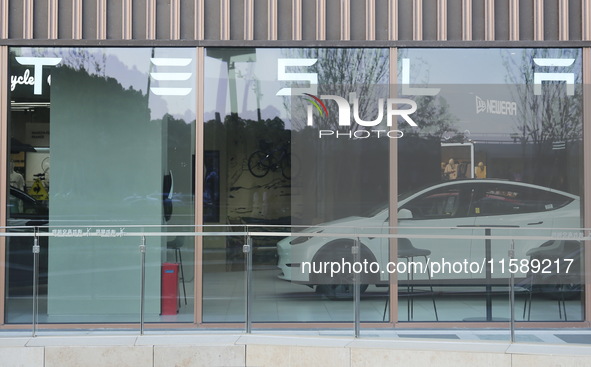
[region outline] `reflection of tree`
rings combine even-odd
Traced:
[[[463,135],[457,135],[458,131],[454,126],[459,119],[450,112],[450,107],[446,99],[438,95],[432,96],[425,95],[421,96],[400,95],[404,98],[410,98],[416,102],[417,106],[416,112],[412,114],[412,119],[417,123],[418,127],[412,127],[405,123],[399,124],[398,129],[403,131],[405,135],[443,138],[449,141],[463,141]],[[411,81],[412,87],[425,88],[429,88],[429,65],[425,60],[415,57],[412,58],[410,75],[416,79]],[[399,50],[398,67],[398,76],[402,75],[402,59],[409,59],[408,50]]]
[[[62,58],[61,65],[67,65],[75,70],[85,70],[90,75],[106,76],[106,52],[92,52],[96,49],[80,48],[39,48],[34,50],[33,54],[37,57],[58,57]]]
[[[521,142],[523,149],[522,166],[526,179],[538,184],[574,192],[578,192],[578,177],[569,177],[579,171],[577,160],[578,153],[572,154],[567,153],[569,149],[576,149],[582,137],[582,88],[578,87],[582,83],[580,50],[570,49],[525,49],[517,56],[515,51],[503,51],[502,55],[507,72],[507,81],[512,84],[512,94],[517,103],[517,122],[512,138]],[[575,81],[574,95],[567,95],[565,82],[542,82],[541,94],[534,94],[534,72],[545,73],[574,74]],[[540,66],[535,63],[535,58],[546,59],[552,58],[567,59],[575,59],[570,66]],[[530,145],[532,149],[531,163],[527,159],[527,152]]]
[[[458,139],[462,135],[457,135],[458,130],[453,126],[459,119],[451,113],[449,109],[449,105],[443,97],[437,96],[417,96],[412,99],[417,103],[417,111],[412,115],[412,119],[417,123],[418,127],[412,127],[405,123],[399,124],[398,129],[404,132],[405,135],[417,135],[431,137],[436,137],[440,139],[444,137],[451,138],[450,141]]]
[[[312,73],[317,73],[318,79],[318,95],[337,95],[348,100],[351,93],[356,93],[359,100],[359,116],[365,120],[374,120],[378,114],[378,98],[387,98],[388,94],[389,57],[387,49],[341,49],[337,48],[319,49],[305,49],[289,50],[286,56],[290,57],[319,59],[314,66],[302,68],[293,68],[293,72]],[[294,96],[285,98],[286,109],[292,112],[292,123],[295,129],[300,129],[306,126],[306,110],[308,103],[302,98]],[[319,129],[328,129],[339,130],[338,119],[338,112],[335,102],[325,101],[329,112],[328,116],[316,119],[315,123]],[[345,131],[354,131],[364,127],[353,124]]]
[[[544,82],[541,95],[534,95],[534,68],[541,69],[537,72],[550,73],[574,73],[576,85],[581,83],[580,62],[580,54],[579,50],[561,49],[532,49],[522,51],[521,57],[512,57],[513,50],[504,52],[503,57],[507,72],[507,81],[513,85],[513,96],[517,101],[517,120],[516,133],[523,142],[531,142],[538,145],[547,142],[562,142],[578,140],[582,137],[582,88],[575,88],[574,96],[567,96],[565,92],[566,88],[563,82]],[[572,65],[565,67],[541,67],[535,65],[534,58],[570,58],[576,60]]]

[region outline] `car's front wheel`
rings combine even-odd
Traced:
[[[335,300],[348,300],[354,297],[354,284],[322,284],[316,286],[316,292],[325,295],[327,298]],[[360,294],[363,294],[367,289],[369,285],[367,284],[360,284]]]
[[[333,272],[336,268],[327,267],[323,273],[314,275],[313,281],[316,286],[316,292],[325,295],[328,299],[341,300],[352,299],[354,295],[355,273],[352,271],[355,260],[352,251],[354,244],[354,240],[343,239],[326,244],[315,256],[313,262],[319,264],[351,264],[351,266],[340,266],[339,271]],[[370,284],[374,284],[378,282],[377,274],[370,274],[360,273],[360,293],[364,293]],[[370,250],[362,243],[361,248],[359,261],[362,263],[370,263],[375,262],[375,258]]]

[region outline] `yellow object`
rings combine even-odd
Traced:
[[[48,193],[46,189],[40,180],[35,180],[32,186],[28,191],[29,195],[30,195],[37,200],[42,200],[42,201],[50,199],[49,198]]]
[[[477,166],[475,168],[475,177],[478,178],[486,178],[486,166],[482,163],[484,162],[479,162]]]

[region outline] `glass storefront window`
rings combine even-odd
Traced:
[[[581,229],[582,147],[581,49],[401,49],[398,53],[398,79],[396,99],[390,95],[388,50],[377,49],[208,49],[206,58],[205,105],[205,154],[212,154],[219,190],[210,223],[233,225],[273,225],[325,236],[295,235],[284,239],[270,238],[254,244],[254,322],[346,322],[352,320],[352,288],[350,273],[336,278],[303,266],[303,262],[321,263],[353,260],[352,248],[356,238],[361,242],[361,260],[378,263],[383,271],[388,260],[405,263],[420,260],[424,266],[446,260],[480,264],[483,260],[506,261],[513,241],[516,258],[531,260],[537,249],[560,247],[572,254],[580,269],[581,244],[540,243],[536,240],[520,239],[529,235],[551,236],[559,228]],[[503,321],[509,318],[508,276],[468,271],[460,275],[448,270],[436,274],[401,272],[398,276],[398,316],[389,319],[401,321]],[[231,295],[220,288],[243,291],[244,258],[241,252],[244,238],[205,241],[203,321],[244,321],[240,307],[221,307]],[[552,274],[553,279],[538,279],[529,270],[515,273],[518,293],[528,300],[552,302],[557,293],[567,301],[567,316],[533,310],[520,321],[583,320],[581,270],[568,276]],[[361,276],[362,321],[388,321],[388,273],[378,272]],[[389,255],[390,241],[372,234],[389,232],[390,140],[397,139],[398,233],[429,237],[398,240],[398,255]],[[488,235],[514,236],[514,241],[471,239]],[[226,286],[213,280],[227,278]]]
[[[207,223],[227,224],[242,232],[242,225],[252,225],[251,230],[298,231],[310,226],[321,225],[346,217],[366,218],[387,206],[389,146],[388,140],[367,136],[368,129],[357,124],[353,129],[343,125],[339,118],[340,102],[358,97],[351,115],[380,127],[385,135],[385,122],[379,114],[377,96],[387,96],[389,83],[389,53],[387,49],[206,49],[204,127],[205,157],[210,154],[218,164],[213,170],[219,172],[219,203],[215,215],[205,219]],[[352,284],[345,278],[331,278],[328,274],[306,275],[297,266],[316,252],[315,261],[337,260],[340,255],[350,258],[354,235],[350,236],[318,239],[272,237],[254,238],[253,322],[349,322],[353,321]],[[244,238],[232,236],[226,240],[204,239],[203,322],[244,321],[243,301],[231,295],[243,291],[244,263],[242,252]],[[385,288],[376,288],[373,284],[367,293],[379,294],[375,302],[383,305]],[[342,96],[341,100],[319,102],[323,95]],[[382,319],[381,307],[377,305],[372,317],[377,321]],[[370,231],[381,232],[382,223]],[[204,211],[210,210],[205,202]]]
[[[582,227],[583,158],[582,53],[581,49],[398,49],[398,60],[390,60],[390,49],[370,48],[209,48],[204,51],[204,111],[196,111],[196,49],[176,48],[10,48],[9,192],[6,210],[9,225],[47,225],[59,235],[41,238],[39,322],[47,323],[127,323],[139,321],[140,275],[138,237],[94,235],[82,239],[65,235],[62,229],[101,225],[105,233],[144,232],[149,226],[163,232],[191,231],[195,221],[195,194],[202,182],[203,230],[203,253],[195,255],[195,237],[153,236],[147,242],[146,320],[150,322],[193,322],[193,309],[201,309],[203,323],[241,323],[245,321],[246,277],[251,270],[251,322],[353,322],[353,275],[344,264],[359,262],[377,265],[359,272],[362,322],[472,322],[509,320],[508,272],[476,268],[435,268],[444,264],[490,264],[508,271],[510,251],[518,261],[573,260],[569,274],[554,270],[542,276],[523,266],[513,273],[518,297],[524,307],[516,321],[584,321],[583,247],[575,238]],[[7,239],[6,323],[31,322],[32,236]],[[184,259],[176,311],[162,310],[164,264],[178,263]],[[245,228],[260,233],[252,243],[252,269],[243,252]],[[397,315],[389,315],[391,280],[397,278]],[[197,112],[203,117],[203,144],[195,142]],[[394,242],[385,235],[399,233],[398,254],[389,253]],[[195,162],[203,161],[203,175],[195,186]],[[397,85],[390,85],[391,62],[397,64]],[[404,266],[391,278],[388,260]],[[398,221],[396,230],[390,228],[395,201]],[[201,257],[203,273],[198,275],[193,259]],[[193,290],[201,288],[202,300],[195,300]],[[266,231],[287,233],[285,237],[270,236]],[[512,239],[483,239],[492,234]],[[541,242],[533,236],[557,237]]]
[[[553,236],[564,231],[578,235],[582,226],[581,196],[583,187],[582,144],[582,50],[575,49],[400,49],[398,63],[399,95],[416,102],[417,110],[411,115],[417,127],[403,123],[398,127],[405,133],[398,146],[398,186],[401,192],[410,192],[399,203],[400,233],[417,234],[435,233],[441,235],[510,236],[515,240],[453,239],[435,241],[417,238],[412,240],[413,246],[427,253],[432,265],[457,262],[494,265],[484,271],[446,271],[416,280],[423,293],[415,297],[414,314],[406,308],[405,293],[399,293],[401,321],[475,321],[508,321],[510,316],[508,293],[510,250],[514,244],[514,257],[521,265],[543,260],[572,259],[574,264],[567,273],[554,266],[542,275],[529,266],[523,266],[514,271],[518,303],[525,302],[530,311],[516,312],[517,321],[584,321],[583,305],[582,246],[578,241],[528,239],[532,236]],[[408,281],[399,278],[399,289],[405,289]],[[447,231],[429,229],[435,227],[449,227]],[[428,187],[415,195],[417,187]],[[555,308],[557,299],[562,312]],[[430,305],[437,302],[437,309]]]
[[[156,226],[158,232],[163,225],[194,225],[194,179],[196,99],[195,88],[195,49],[137,48],[11,48],[9,58],[11,80],[10,143],[11,174],[8,225],[25,224],[50,225],[53,232],[63,228],[87,229],[83,226],[103,226],[100,234],[133,230],[134,226]],[[139,254],[137,238],[99,236],[82,238],[42,237],[40,263],[40,290],[39,321],[45,323],[134,322],[139,321]],[[30,252],[30,243],[18,243],[12,238],[7,245],[6,322],[11,323],[25,322],[30,315],[29,298],[32,281],[31,257],[22,255]],[[161,321],[161,264],[174,259],[174,247],[180,247],[174,237],[163,236],[147,239],[146,312],[148,321]],[[192,282],[194,245],[192,239],[183,242],[185,282]],[[179,314],[166,322],[193,321],[193,285],[185,285],[190,292],[187,303],[183,302]]]

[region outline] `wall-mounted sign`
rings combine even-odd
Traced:
[[[36,97],[43,99],[49,96],[49,87],[51,84],[51,76],[48,67],[52,67],[58,65],[62,60],[62,58],[48,57],[15,57],[10,66],[11,73],[10,80],[11,100],[18,100],[22,98],[31,99],[31,97]]]
[[[49,140],[50,132],[50,127],[48,123],[26,123],[26,143],[36,147],[49,147],[50,138]]]
[[[482,113],[495,114],[508,115],[517,116],[517,103],[512,101],[495,100],[487,99],[483,99],[478,96],[475,96],[476,106],[476,114]]]
[[[35,79],[31,74],[30,70],[26,69],[23,73],[22,75],[11,75],[11,91],[14,91],[17,85],[34,85],[35,81]]]

